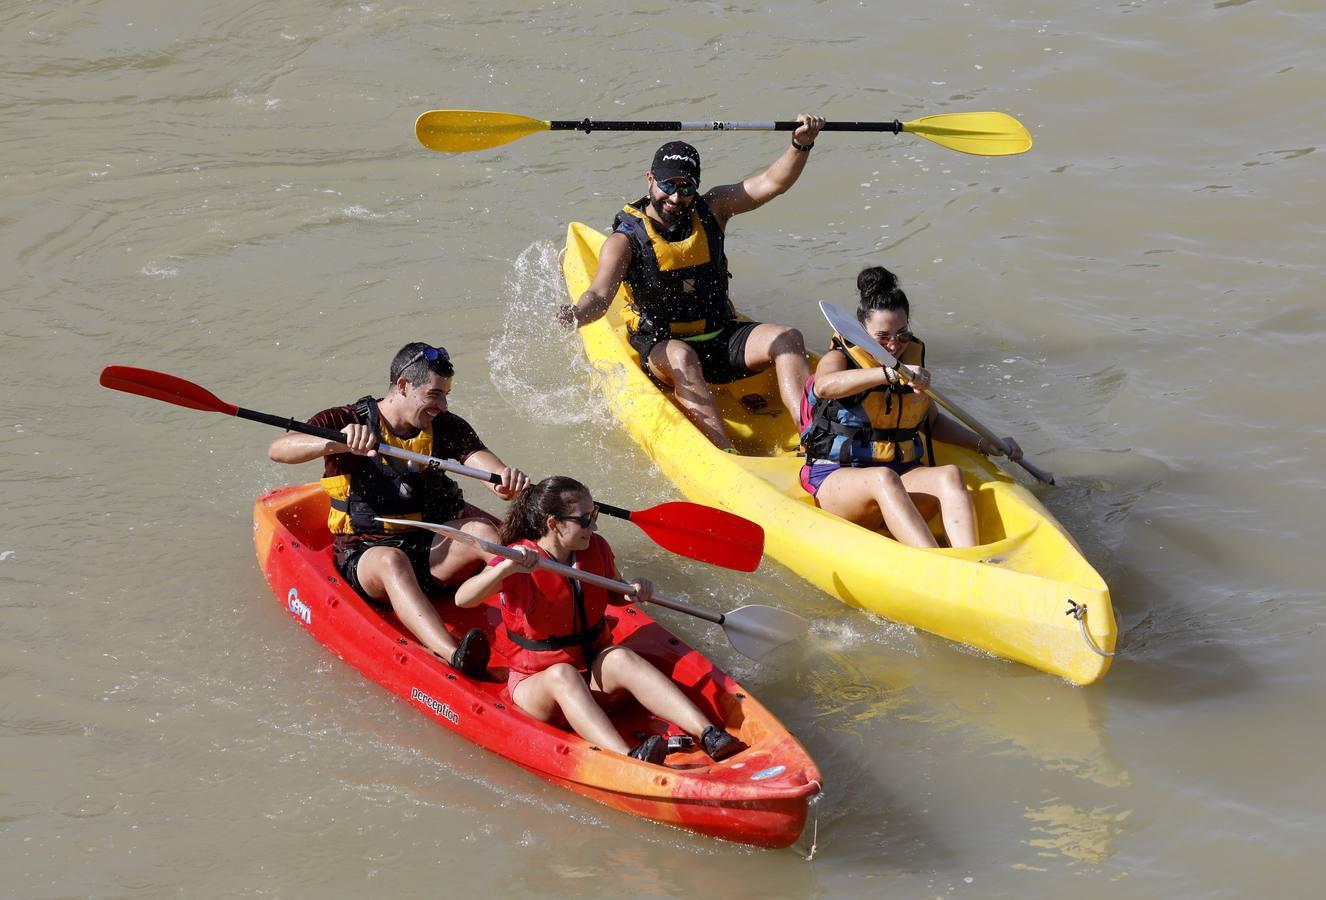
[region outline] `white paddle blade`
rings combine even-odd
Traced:
[[[889,368],[897,368],[898,362],[896,358],[874,340],[852,314],[826,301],[820,301],[819,306],[822,313],[833,329],[840,335],[868,352]]]
[[[747,657],[759,661],[783,646],[804,640],[808,630],[808,624],[805,619],[789,611],[765,605],[746,605],[725,614],[722,626],[733,648]]]
[[[491,552],[497,552],[496,547],[504,550],[508,549],[483,540],[454,527],[426,522],[418,520],[390,518],[386,517],[375,517],[377,521],[392,524],[407,526],[429,530],[439,534],[446,538],[487,550]]]

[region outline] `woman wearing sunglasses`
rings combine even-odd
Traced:
[[[909,329],[909,302],[892,272],[879,266],[863,269],[857,280],[860,302],[856,316],[868,333],[915,375],[911,386],[900,383],[895,373],[870,354],[836,334],[807,386],[802,405],[802,441],[808,460],[801,473],[802,484],[822,509],[872,529],[885,526],[895,539],[909,546],[938,547],[926,521],[939,510],[950,547],[969,547],[979,543],[974,506],[957,465],[934,466],[933,449],[926,455],[921,438],[967,447],[987,455],[1001,455],[999,450],[940,411],[924,393],[931,377],[925,368],[925,346]],[[1015,460],[1023,453],[1012,437],[1003,439]]]
[[[604,617],[607,605],[627,605],[632,598],[615,596],[601,588],[534,567],[540,557],[611,578],[620,578],[610,545],[596,533],[597,509],[587,487],[574,479],[555,475],[529,487],[514,501],[501,530],[501,542],[526,551],[525,563],[495,557],[485,570],[464,582],[455,593],[457,606],[472,607],[499,591],[504,627],[497,640],[510,665],[508,685],[513,702],[533,718],[548,722],[559,713],[578,735],[598,746],[659,765],[667,754],[665,740],[653,734],[633,749],[625,742],[599,703],[616,695],[630,695],[654,715],[674,723],[699,739],[706,754],[718,761],[742,749],[741,741],[714,726],[667,676],[629,648],[614,645]],[[633,580],[637,597],[646,601],[653,591],[649,581]]]

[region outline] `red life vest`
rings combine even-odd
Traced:
[[[505,579],[500,595],[504,628],[498,632],[498,650],[508,658],[510,667],[519,673],[534,674],[563,661],[586,671],[593,655],[613,642],[604,615],[610,596],[605,589],[539,569],[530,574],[516,574]],[[572,556],[570,564],[587,572],[612,578],[616,573],[615,561],[610,547],[602,537],[595,534],[586,550]],[[512,545],[534,549],[544,558],[551,558],[535,541],[523,540]]]

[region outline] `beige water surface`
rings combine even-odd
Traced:
[[[718,2],[373,3],[98,0],[58,3],[0,3],[0,381],[0,510],[0,895],[17,897],[736,896],[1312,897],[1324,874],[1321,498],[1325,489],[1322,115],[1324,8],[1313,2]],[[857,269],[884,262],[902,276],[945,391],[1059,474],[1060,487],[1036,489],[1112,585],[1123,651],[1103,683],[1084,690],[848,609],[771,562],[745,576],[670,557],[622,524],[604,526],[626,569],[713,608],[773,602],[812,618],[815,639],[797,666],[757,667],[696,620],[665,620],[732,670],[797,733],[826,773],[816,856],[749,850],[642,823],[577,798],[465,743],[348,669],[300,631],[269,593],[252,558],[249,506],[260,492],[318,474],[266,462],[269,428],[107,391],[95,384],[102,365],[134,364],[182,375],[248,408],[301,416],[380,387],[390,355],[408,339],[446,344],[460,369],[452,402],[497,452],[533,474],[573,473],[617,504],[647,506],[677,495],[606,416],[575,345],[548,318],[563,292],[555,258],[568,220],[606,225],[622,202],[639,196],[657,134],[538,134],[498,149],[449,157],[414,142],[414,116],[431,107],[505,110],[545,118],[776,119],[810,109],[836,119],[891,119],[987,108],[1013,113],[1035,134],[1033,152],[1004,160],[961,156],[914,137],[824,134],[794,192],[730,227],[734,296],[753,316],[798,324],[817,346],[827,338],[814,301],[850,302]],[[706,185],[735,181],[774,159],[785,135],[700,134]]]

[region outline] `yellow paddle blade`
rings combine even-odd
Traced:
[[[415,128],[417,138],[428,149],[443,152],[464,152],[491,148],[517,140],[535,132],[550,130],[550,122],[508,113],[467,110],[431,110],[423,113],[417,118]]]
[[[920,136],[947,148],[968,154],[984,156],[999,156],[1021,154],[1032,148],[1032,138],[1024,126],[1013,117],[999,112],[974,112],[933,115],[902,124],[903,131]]]

